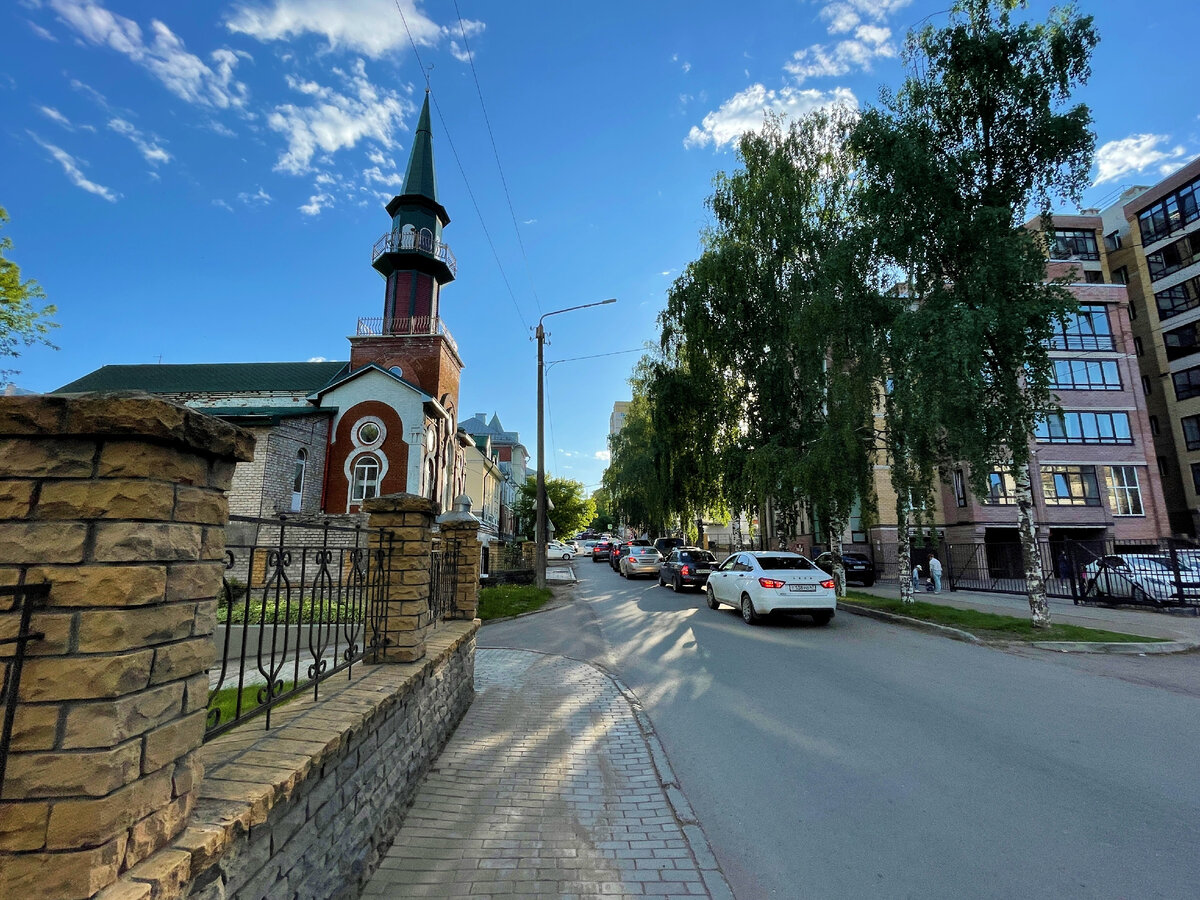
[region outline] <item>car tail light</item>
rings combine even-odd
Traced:
[[[680,575],[686,576],[691,574],[691,568],[687,565],[683,565],[680,570]]]
[[[784,587],[785,582],[781,580],[764,577],[760,577],[758,580],[760,585],[765,588],[776,589]]]
[[[831,578],[820,582],[821,588],[831,589],[835,587],[835,582]]]

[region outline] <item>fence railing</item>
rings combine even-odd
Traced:
[[[41,632],[31,632],[31,619],[35,606],[44,605],[50,591],[50,583],[16,585],[0,587],[0,665],[3,669],[0,693],[4,718],[0,727],[0,799],[2,795],[7,761],[12,735],[22,669],[29,644],[45,637]]]
[[[441,335],[453,349],[458,353],[458,345],[442,319],[437,316],[419,316],[371,317],[360,317],[357,323],[356,336],[424,336]]]
[[[432,232],[427,229],[416,231],[392,231],[384,234],[374,243],[372,251],[372,264],[385,252],[410,251],[414,250],[444,262],[453,274],[457,274],[457,264],[455,256],[448,245],[435,239]]]
[[[206,738],[212,738],[248,718],[264,714],[268,728],[273,707],[308,689],[317,699],[321,682],[341,671],[351,672],[379,635],[378,621],[388,589],[388,562],[393,551],[388,535],[362,527],[347,527],[326,522],[316,525],[293,522],[285,516],[265,520],[231,515],[230,520],[247,539],[226,542],[226,571],[218,606],[217,645],[220,659],[211,671]]]

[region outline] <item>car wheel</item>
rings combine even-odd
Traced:
[[[709,608],[716,611],[719,608],[720,604],[716,598],[715,593],[711,586],[706,586],[706,601]]]
[[[812,613],[811,616],[815,624],[819,626],[823,626],[828,625],[835,615],[832,610],[820,610]]]
[[[663,578],[660,570],[658,577],[658,585],[661,587],[665,587],[666,583]]]
[[[868,588],[872,587],[875,582],[875,578],[868,578],[864,579],[862,583],[864,587]]]
[[[571,559],[571,555],[569,553],[565,553],[561,556],[563,560],[569,560]]]
[[[748,594],[743,594],[741,598],[741,612],[743,620],[748,624],[754,625],[759,623],[760,619]]]
[[[676,592],[682,592],[683,588],[682,579],[680,575],[676,574],[673,583],[673,590]]]

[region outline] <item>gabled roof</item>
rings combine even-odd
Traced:
[[[477,413],[476,415],[459,423],[459,427],[473,436],[487,435],[491,437],[493,444],[502,443],[500,444],[520,445],[519,433],[505,431],[499,421],[498,415],[494,413],[490,423],[486,419],[485,413]]]
[[[434,401],[433,397],[411,382],[398,375],[393,371],[384,368],[372,362],[352,371],[346,370],[328,383],[321,385],[310,394],[310,399],[317,400],[325,394],[372,371],[380,373],[392,380],[404,385],[419,394],[423,402]]]
[[[324,362],[226,363],[167,365],[107,365],[57,389],[54,393],[69,393],[99,391],[139,390],[151,393],[258,392],[273,391],[311,394],[335,378],[349,366],[346,361]]]

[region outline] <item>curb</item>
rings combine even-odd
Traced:
[[[1200,648],[1200,643],[1183,641],[1131,642],[1058,642],[1046,641],[1024,642],[1013,641],[1003,642],[986,642],[968,632],[948,626],[928,622],[869,607],[838,601],[838,607],[854,614],[941,634],[949,638],[983,646],[994,646],[1008,649],[1031,648],[1063,653],[1081,653],[1123,655],[1154,655],[1180,653]]]

